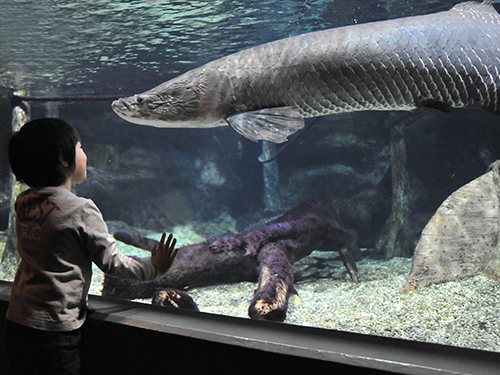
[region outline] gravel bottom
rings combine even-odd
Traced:
[[[365,260],[358,263],[361,282],[357,286],[346,279],[325,279],[302,281],[295,284],[296,293],[291,299],[285,323],[389,337],[493,351],[500,351],[500,327],[497,320],[500,315],[499,299],[500,295],[498,281],[481,276],[458,282],[451,282],[404,294],[400,293],[410,269],[412,260],[397,258],[388,261]],[[188,292],[198,304],[200,311],[244,318],[248,318],[247,309],[257,284],[245,282],[236,284],[192,289]],[[342,263],[338,262],[338,269],[343,268]]]
[[[400,293],[411,267],[411,259],[395,258],[389,261],[365,260],[358,262],[360,284],[353,284],[348,278],[340,261],[330,259],[338,278],[309,279],[298,281],[295,285],[295,293],[291,298],[285,323],[290,324],[330,329],[477,349],[500,352],[500,327],[497,320],[500,315],[500,285],[497,280],[479,276],[462,281],[437,285],[404,294]],[[194,288],[187,291],[195,301],[202,312],[248,318],[247,310],[257,285],[250,282]],[[99,288],[102,276],[96,273],[94,287]],[[316,257],[328,257],[327,253],[318,253]],[[150,303],[150,300],[137,300],[137,302]],[[309,258],[315,259],[315,252]],[[301,268],[300,261],[296,267]],[[306,258],[306,263],[311,260]]]
[[[360,284],[352,284],[336,253],[314,252],[294,265],[296,282],[295,293],[291,298],[285,323],[411,340],[500,352],[500,327],[498,321],[500,314],[500,284],[498,280],[480,276],[461,281],[437,285],[404,294],[400,293],[411,267],[411,259],[397,258],[386,261],[366,259],[357,263],[359,271]],[[233,284],[212,286],[187,290],[202,312],[248,318],[247,309],[257,285],[249,281]],[[103,273],[95,267],[90,294],[101,295]],[[129,255],[147,257],[148,253],[120,243],[121,251]],[[181,242],[180,246],[188,243],[199,242],[199,236],[187,230],[188,239]],[[150,303],[150,300],[137,300],[137,302]]]

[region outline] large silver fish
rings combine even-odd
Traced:
[[[254,141],[265,140],[279,143],[304,126],[304,118],[345,112],[371,110],[412,110],[422,107],[430,107],[445,110],[452,108],[477,107],[496,113],[500,112],[499,99],[500,73],[500,16],[489,2],[479,3],[465,2],[445,12],[343,27],[310,33],[265,44],[224,57],[192,70],[143,93],[114,101],[111,107],[119,116],[133,123],[162,127],[206,128],[228,125],[245,137]]]

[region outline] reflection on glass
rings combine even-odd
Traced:
[[[498,221],[497,168],[484,174],[500,154],[498,143],[499,130],[495,116],[479,110],[426,111],[414,113],[376,112],[351,113],[306,119],[306,129],[282,145],[263,150],[262,144],[247,140],[227,127],[206,129],[162,129],[131,124],[117,117],[108,100],[88,102],[29,102],[30,117],[58,116],[77,126],[88,154],[88,180],[73,188],[76,194],[93,199],[102,211],[111,233],[117,233],[121,250],[130,256],[148,257],[151,242],[139,238],[158,240],[162,231],[174,232],[181,247],[176,269],[161,280],[140,284],[106,278],[95,268],[91,293],[148,302],[166,304],[169,298],[185,308],[193,308],[193,302],[201,312],[284,321],[288,323],[494,351],[499,351],[497,318],[499,306],[497,245]],[[211,60],[273,40],[338,26],[434,12],[451,8],[456,2],[434,1],[423,4],[405,1],[337,2],[319,1],[280,1],[216,1],[118,1],[73,2],[13,2],[2,15],[0,30],[6,41],[0,53],[2,94],[14,89],[38,96],[125,96],[144,91]],[[9,185],[6,160],[1,159],[1,221],[5,235],[7,231]],[[12,271],[4,266],[1,279],[11,279]],[[4,94],[2,108],[11,105]],[[158,287],[178,290],[157,292]],[[431,244],[424,249],[421,238]],[[434,282],[424,286],[432,275]]]

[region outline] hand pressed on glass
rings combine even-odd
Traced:
[[[174,249],[177,241],[171,233],[165,242],[166,233],[163,233],[159,244],[155,245],[152,250],[151,263],[154,264],[158,272],[158,276],[165,274],[170,268],[178,252],[178,249]]]

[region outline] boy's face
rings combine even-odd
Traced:
[[[72,175],[71,180],[72,183],[78,183],[82,182],[86,179],[87,173],[86,167],[87,165],[87,157],[84,151],[80,142],[76,143],[75,165],[75,170]]]

